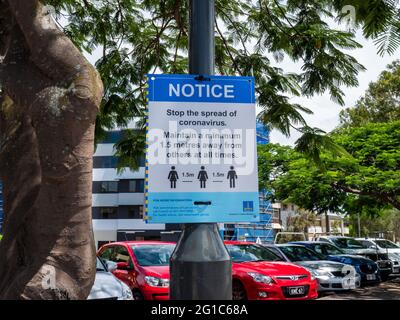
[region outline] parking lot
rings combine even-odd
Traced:
[[[319,300],[400,300],[400,278],[398,277],[382,283],[376,286],[370,286],[364,287],[354,290],[348,292],[336,293],[327,293],[320,296]]]

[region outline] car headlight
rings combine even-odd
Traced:
[[[389,253],[388,256],[390,260],[394,261],[398,261],[400,260],[400,256],[397,254],[393,253]]]
[[[312,282],[313,281],[316,279],[316,275],[314,271],[313,270],[309,270],[310,274],[310,278]]]
[[[145,276],[145,280],[148,285],[154,287],[169,287],[169,281],[168,279],[164,279],[150,276]]]
[[[308,269],[313,277],[315,278],[325,276],[329,277],[333,277],[333,276],[328,270],[320,269]]]
[[[117,300],[134,300],[132,292],[128,286],[126,284],[122,283],[121,282],[122,288],[122,294],[120,298]]]
[[[257,273],[249,272],[248,275],[251,276],[254,281],[260,283],[269,284],[274,283],[274,281],[271,277]]]

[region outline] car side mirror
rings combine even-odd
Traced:
[[[118,262],[117,265],[117,269],[120,270],[124,270],[129,271],[133,269],[132,266],[128,265],[130,264],[126,262]]]
[[[107,261],[106,263],[107,269],[109,272],[113,272],[118,269],[117,263],[116,263],[112,261]]]

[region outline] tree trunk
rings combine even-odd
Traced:
[[[102,97],[102,84],[96,71],[63,33],[55,25],[45,8],[36,0],[0,0],[0,79],[1,87],[0,124],[0,177],[3,181],[5,218],[3,239],[0,243],[0,299],[86,299],[93,284],[95,275],[95,253],[91,217],[92,158],[93,153],[95,120]]]

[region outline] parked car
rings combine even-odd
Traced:
[[[295,263],[306,268],[315,276],[318,281],[318,291],[337,291],[353,289],[359,287],[361,282],[361,278],[352,266],[346,265],[342,263],[326,260],[324,256],[309,249],[303,246],[294,244],[280,244],[276,245],[264,245],[272,250],[278,255],[287,261]]]
[[[332,244],[339,248],[347,254],[359,255],[372,254],[375,252],[371,249],[364,246],[362,243],[355,239],[351,237],[341,236],[320,236],[315,239],[317,241],[323,242],[327,242]]]
[[[372,249],[378,250],[379,253],[383,254],[387,254],[388,258],[392,261],[392,274],[396,275],[400,275],[400,247],[393,242],[386,239],[378,238],[357,238],[356,240],[360,241],[363,245]]]
[[[318,238],[324,242],[329,242],[335,245],[341,249],[346,253],[350,254],[363,256],[376,262],[380,270],[381,280],[386,280],[392,271],[392,263],[387,255],[383,254],[379,254],[376,250],[364,245],[364,244],[357,240],[351,237],[339,236],[322,236]]]
[[[96,263],[96,275],[94,284],[89,295],[88,300],[98,300],[102,299],[113,300],[133,300],[132,290],[124,283],[115,277],[111,272],[115,270],[118,266],[114,263],[110,262],[106,264],[99,258],[97,258]]]
[[[255,300],[304,300],[317,298],[317,283],[315,278],[304,268],[294,264],[285,261],[269,249],[254,243],[234,241],[226,241],[225,243],[232,259],[233,295],[233,300],[244,300],[248,299]]]
[[[324,256],[326,260],[338,262],[349,265],[353,266],[361,278],[361,285],[373,284],[380,282],[381,277],[376,274],[376,270],[380,270],[378,266],[375,262],[370,259],[363,257],[364,256],[346,254],[344,251],[332,244],[327,242],[309,241],[304,241],[300,242],[293,242],[292,244],[302,245],[315,252]]]
[[[115,262],[118,267],[112,272],[115,276],[129,286],[132,291],[135,300],[165,300],[169,299],[169,260],[175,247],[175,243],[155,241],[128,241],[126,242],[117,242],[104,245],[99,249],[98,254],[103,260]]]

